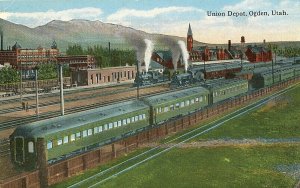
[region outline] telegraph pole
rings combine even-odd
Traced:
[[[139,64],[137,59],[136,63],[137,69],[137,75],[136,73],[137,81],[137,99],[139,99],[139,87],[140,83],[139,80]]]
[[[35,70],[35,79],[36,93],[36,116],[38,120],[39,117],[39,107],[38,92],[38,68],[36,65]]]
[[[63,73],[62,64],[59,64],[59,68],[60,82],[60,92],[61,108],[61,116],[64,116],[64,101],[63,86]]]

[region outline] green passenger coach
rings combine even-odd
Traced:
[[[91,110],[45,120],[24,125],[17,128],[11,136],[11,141],[12,159],[14,163],[20,166],[25,165],[30,168],[35,168],[37,152],[36,144],[38,138],[44,138],[47,152],[47,157],[49,162],[70,153],[90,149],[112,141],[112,140],[121,138],[126,135],[141,130],[149,125],[149,107],[141,101],[127,101],[129,102],[120,103],[107,106]]]
[[[248,81],[243,79],[219,79],[217,80],[211,80],[206,82],[203,86],[204,87],[208,89],[210,91],[209,104],[211,104],[231,98],[241,94],[249,92],[248,91]]]
[[[187,114],[208,105],[208,99],[209,91],[202,87],[196,87],[192,88],[159,95],[155,96],[148,97],[141,99],[150,106],[150,113],[153,117],[150,117],[150,124],[159,124],[171,118],[178,116]]]

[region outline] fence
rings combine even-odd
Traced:
[[[222,114],[234,108],[250,102],[262,96],[269,94],[287,87],[289,85],[300,81],[300,77],[296,79],[290,80],[273,86],[255,91],[231,100],[228,100],[223,102],[190,114],[177,119],[166,122],[161,125],[127,138],[83,154],[49,166],[47,167],[48,183],[50,185],[60,182],[68,178],[84,171],[106,163],[116,158],[134,150],[139,147],[139,144],[145,143],[162,138],[169,134],[180,131],[197,124],[205,120]],[[39,174],[39,170],[27,173],[14,177],[5,180],[0,183],[0,188],[17,188],[22,187],[31,188],[40,187]]]

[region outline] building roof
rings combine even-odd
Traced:
[[[12,50],[21,49],[22,48],[17,42],[12,46]]]
[[[155,69],[163,69],[164,67],[160,64],[152,60],[150,62],[150,68]]]
[[[149,107],[141,101],[133,100],[134,101],[129,101],[121,103],[106,106],[86,111],[53,118],[32,123],[27,124],[25,125],[19,126],[13,134],[20,135],[24,135],[35,137],[40,136],[44,136],[55,133],[59,131],[62,131],[88,124],[110,118],[127,113],[141,110]]]
[[[167,61],[172,59],[172,52],[169,50],[159,50],[154,52],[159,56],[161,57],[159,58],[163,58],[162,59]]]
[[[55,40],[53,40],[51,47],[51,49],[57,49],[57,44]]]
[[[169,93],[167,93],[159,95],[148,97],[144,98],[143,100],[151,105],[157,105],[165,103],[171,102],[178,99],[178,98],[182,98],[191,96],[197,94],[201,95],[201,94],[205,93],[205,94],[209,92],[208,90],[202,87],[193,87],[195,88],[191,88],[182,90]]]
[[[270,50],[267,50],[265,47],[261,46],[255,46],[257,45],[254,46],[248,45],[248,49],[250,49],[253,53],[258,54],[262,53],[262,52],[266,53]]]
[[[193,35],[192,30],[189,22],[188,34],[187,32],[187,34],[188,36],[192,36]]]

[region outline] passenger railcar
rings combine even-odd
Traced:
[[[204,87],[208,89],[210,94],[209,99],[209,104],[217,103],[217,102],[237,96],[241,94],[247,93],[248,89],[248,81],[243,79],[219,79],[215,80],[212,80],[206,81],[206,83],[202,85]]]
[[[150,112],[151,116],[150,120],[150,124],[158,124],[168,120],[168,119],[176,117],[180,115],[184,115],[199,109],[203,107],[208,105],[208,101],[209,91],[202,87],[195,87],[179,91],[144,98],[143,101],[150,106]]]
[[[112,141],[114,139],[119,139],[123,135],[141,130],[149,125],[149,107],[141,101],[129,101],[123,103],[115,104],[100,108],[50,119],[36,122],[17,127],[13,134],[10,136],[11,146],[11,153],[12,161],[18,166],[25,166],[28,168],[36,168],[37,152],[36,144],[38,138],[43,138],[46,143],[48,161],[55,161],[67,154],[77,151],[90,149]]]

